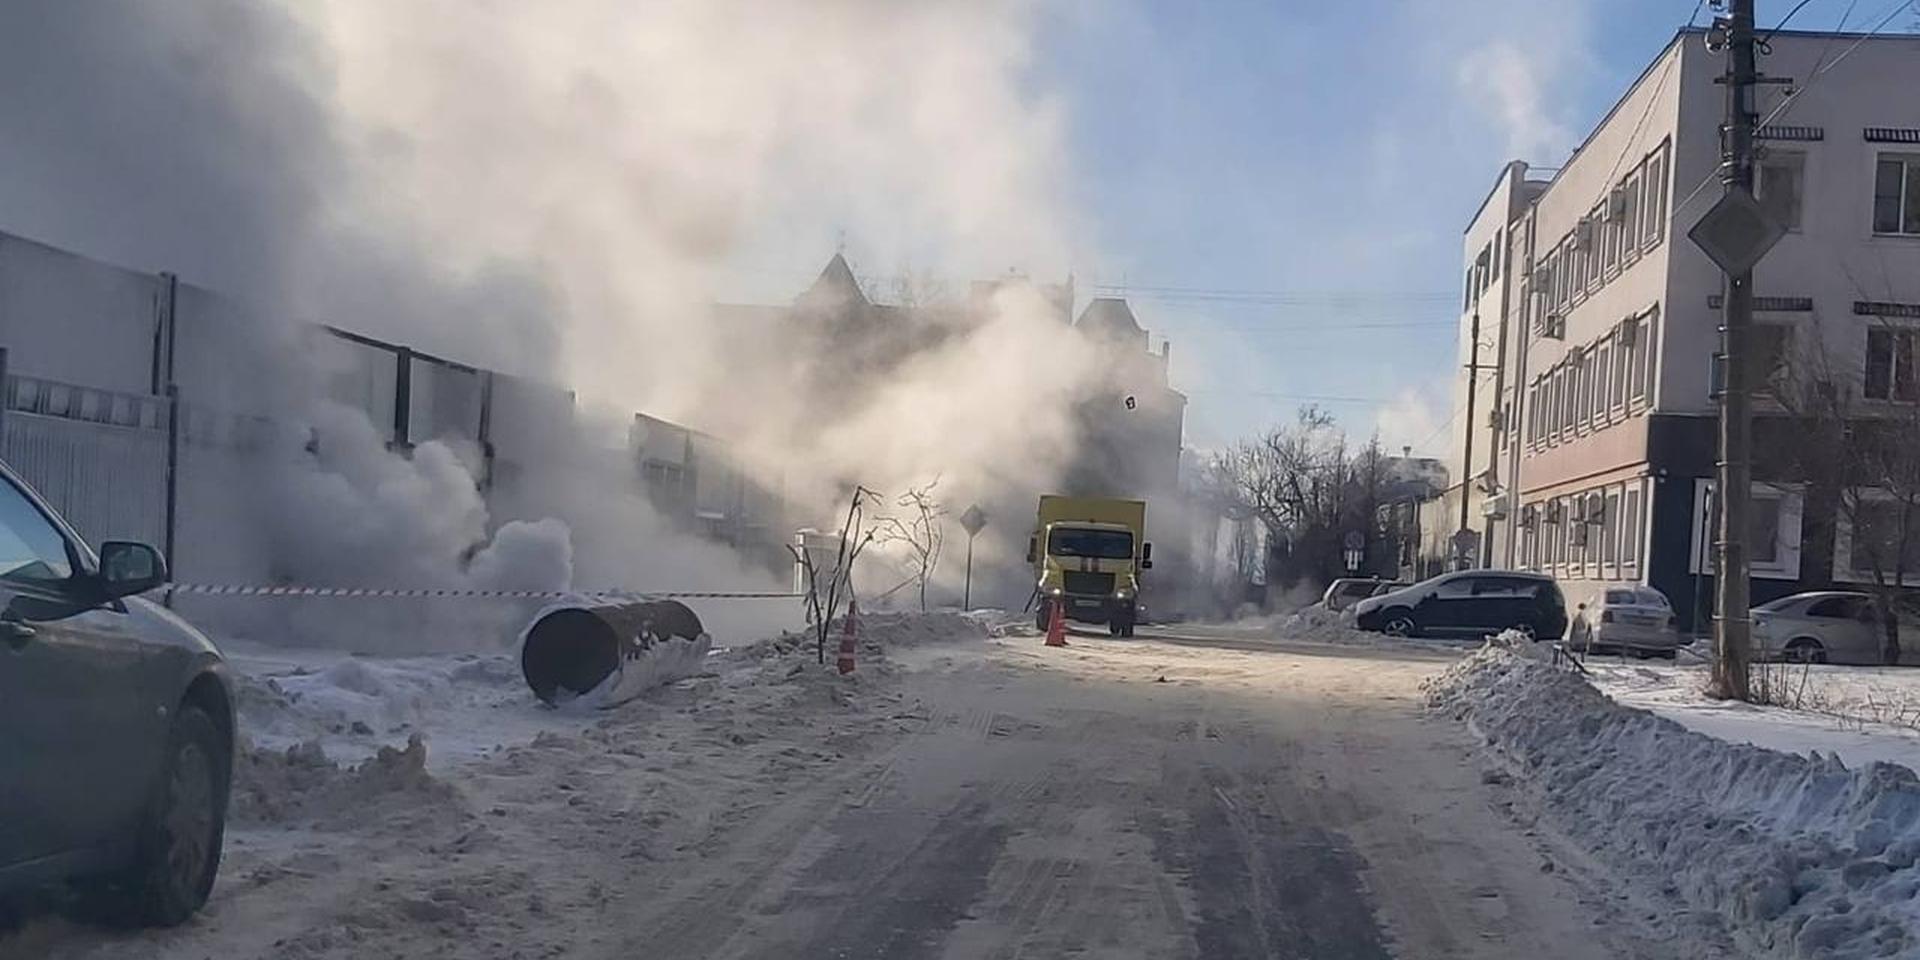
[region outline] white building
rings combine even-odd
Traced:
[[[1480,396],[1492,398],[1469,472],[1489,490],[1482,508],[1489,530],[1482,559],[1491,565],[1544,570],[1560,577],[1575,600],[1603,582],[1650,582],[1673,597],[1684,625],[1703,625],[1710,589],[1710,482],[1715,464],[1716,403],[1710,392],[1720,317],[1721,274],[1685,234],[1719,196],[1719,128],[1724,111],[1724,54],[1707,49],[1705,30],[1677,33],[1551,181],[1534,182],[1524,164],[1508,164],[1467,232],[1463,331],[1478,305],[1484,344],[1494,339],[1499,369],[1481,372]],[[1756,269],[1755,361],[1763,372],[1790,357],[1822,351],[1865,409],[1920,399],[1912,374],[1920,317],[1920,54],[1920,37],[1781,32],[1772,37],[1760,70],[1797,83],[1759,88],[1758,194],[1791,230]],[[1862,580],[1849,551],[1845,522],[1806,522],[1802,485],[1762,464],[1755,486],[1754,601],[1815,585]],[[1754,430],[1762,445],[1779,433],[1779,409],[1762,400]]]

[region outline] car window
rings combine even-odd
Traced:
[[[1636,591],[1639,604],[1666,609],[1671,609],[1671,604],[1667,597],[1659,591],[1649,588],[1642,588]]]
[[[1531,594],[1537,581],[1514,577],[1489,576],[1475,578],[1473,592],[1474,596],[1525,596]]]
[[[1839,619],[1856,619],[1859,615],[1859,598],[1843,596],[1821,598],[1809,605],[1805,612],[1806,616],[1814,618]]]
[[[37,585],[53,585],[67,580],[72,574],[71,562],[64,537],[27,497],[12,482],[0,482],[0,581]]]
[[[1471,595],[1475,584],[1479,578],[1473,577],[1457,577],[1437,584],[1434,588],[1434,595],[1441,598],[1465,597]]]
[[[1803,601],[1804,597],[1797,595],[1791,595],[1786,597],[1778,598],[1753,608],[1765,612],[1782,612]]]
[[[1619,589],[1606,591],[1604,602],[1609,605],[1632,605],[1636,603],[1636,593],[1631,590]]]

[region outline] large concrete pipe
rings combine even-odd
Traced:
[[[537,698],[554,705],[590,696],[595,706],[608,706],[628,700],[648,688],[698,673],[712,644],[698,617],[684,604],[671,600],[597,604],[556,604],[541,611],[521,634],[522,673]]]

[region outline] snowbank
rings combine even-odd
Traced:
[[[1703,692],[1709,672],[1704,664],[1630,663],[1591,657],[1586,664],[1596,686],[1619,703],[1652,711],[1699,733],[1795,754],[1813,750],[1834,753],[1851,766],[1883,761],[1920,769],[1920,670],[1906,668],[1757,664],[1754,671],[1772,671],[1776,706],[1707,699]]]
[[[321,827],[357,828],[379,813],[409,808],[450,806],[455,800],[453,787],[427,773],[425,743],[415,734],[402,750],[384,746],[370,759],[353,767],[343,767],[329,758],[318,741],[311,741],[280,751],[254,748],[236,756],[230,814],[237,825],[281,824],[315,819]]]
[[[1707,737],[1645,711],[1621,707],[1577,676],[1492,644],[1428,683],[1429,705],[1465,720],[1515,771],[1563,832],[1639,882],[1650,893],[1720,917],[1746,948],[1761,956],[1846,958],[1920,955],[1920,780],[1909,768],[1881,763],[1851,771],[1836,757],[1790,755]]]

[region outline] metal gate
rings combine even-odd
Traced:
[[[4,385],[5,410],[0,425],[0,457],[59,510],[89,543],[96,546],[104,539],[129,539],[165,545],[170,404],[166,397],[114,392],[21,375],[6,375]]]

